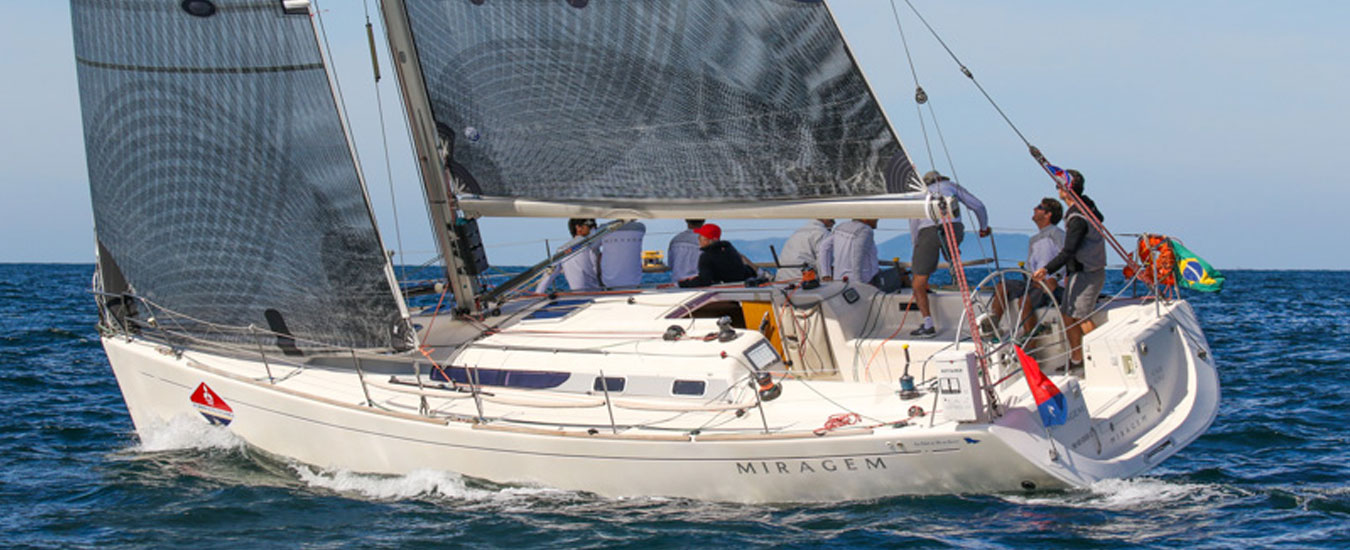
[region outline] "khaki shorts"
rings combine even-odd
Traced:
[[[1065,299],[1061,304],[1061,310],[1063,314],[1076,319],[1088,318],[1095,309],[1097,299],[1104,285],[1105,275],[1105,269],[1093,271],[1070,273],[1067,278]]]
[[[939,250],[950,263],[952,255],[948,249],[945,236],[941,230],[942,226],[929,226],[919,230],[915,240],[913,254],[911,260],[911,269],[915,275],[930,275],[936,271],[937,267]],[[952,228],[956,236],[958,246],[964,237],[963,223],[952,223]]]

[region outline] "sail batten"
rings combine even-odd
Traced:
[[[117,265],[129,292],[182,319],[159,319],[193,338],[222,343],[257,343],[251,332],[285,332],[301,350],[334,347],[386,350],[406,348],[410,335],[400,298],[388,276],[388,266],[308,15],[286,15],[280,2],[216,0],[213,11],[193,13],[187,3],[110,0],[98,3],[75,0],[72,12],[88,165],[101,265]]]
[[[829,198],[911,192],[920,189],[909,159],[853,59],[827,8],[822,3],[793,0],[662,0],[573,3],[544,0],[481,3],[404,0],[435,119],[451,149],[450,168],[463,192],[485,198],[554,201],[649,199],[679,200],[716,199],[744,200]]]

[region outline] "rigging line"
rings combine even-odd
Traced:
[[[916,89],[915,93],[916,111],[924,138],[925,146],[931,168],[936,166],[926,126],[923,119],[922,106],[927,100],[927,96],[921,87],[915,66],[907,42],[894,0],[890,0],[890,4],[906,57],[912,74]]]
[[[890,0],[890,5],[897,28],[899,32],[906,56],[915,84],[916,89],[915,93],[916,107],[919,117],[925,140],[925,146],[927,150],[931,166],[935,169],[936,165],[922,115],[922,105],[927,104],[929,110],[929,114],[948,164],[952,179],[958,182],[961,181],[949,148],[945,141],[945,137],[941,131],[935,109],[931,100],[923,89],[919,81],[917,70],[912,58],[911,52],[907,44],[907,40],[905,36],[895,0]],[[982,242],[977,236],[977,241],[982,256],[987,256]],[[998,264],[997,252],[995,250],[995,264]],[[948,49],[949,55],[952,51]],[[923,24],[927,25],[926,20]],[[930,31],[933,29],[929,26]],[[938,41],[941,42],[940,36]],[[912,3],[910,6],[913,9]],[[918,15],[917,9],[915,12]],[[943,45],[946,48],[945,42]]]
[[[976,79],[968,68],[956,55],[931,25],[927,21],[917,9],[910,0],[904,0],[910,8],[954,61],[958,64],[961,72],[971,81],[1017,135],[1027,146],[1031,146],[1029,141]]]
[[[941,131],[931,98],[927,103],[933,123],[945,156],[947,160],[951,174],[953,180],[960,182],[961,180],[957,172],[953,158],[945,141],[945,137]]]
[[[314,18],[318,23],[321,38],[323,43],[324,55],[330,68],[330,73],[335,94],[341,109],[344,122],[349,124],[351,119],[348,113],[347,107],[335,66],[335,61],[332,52],[322,14],[323,10],[319,6],[318,1],[314,0],[313,5]],[[353,145],[352,152],[358,165],[360,164],[359,153]],[[350,139],[355,140],[354,136]]]
[[[391,163],[389,144],[387,133],[387,124],[383,107],[382,95],[379,83],[380,77],[376,57],[376,53],[368,0],[363,0],[363,5],[365,12],[367,33],[370,38],[371,53],[375,79],[373,85],[376,96],[376,102],[380,125],[386,175],[391,199],[391,207],[394,220],[394,227],[398,249],[399,265],[404,265],[406,259],[401,232],[401,221],[398,210]],[[406,292],[403,298],[407,299]]]
[[[902,43],[914,81],[917,88],[919,85],[919,80],[911,54],[907,42],[894,0],[890,0],[890,5]]]
[[[407,120],[402,126],[408,144],[417,143],[414,134],[414,125],[411,120]],[[445,258],[441,253],[438,246],[437,250],[432,258],[422,265],[423,268],[438,263],[445,264]],[[426,220],[434,228],[436,224],[432,212],[432,206],[429,200],[424,201]],[[383,9],[378,11],[382,29],[388,29],[388,23],[385,17]],[[399,102],[406,108],[406,100],[401,93],[396,95]],[[394,57],[394,52],[390,51],[391,62]],[[452,205],[456,204],[455,200],[452,195],[451,200]],[[421,170],[419,163],[419,171]]]

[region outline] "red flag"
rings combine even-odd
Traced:
[[[1066,424],[1067,418],[1067,403],[1064,396],[1056,385],[1044,375],[1035,359],[1031,357],[1019,346],[1013,345],[1019,360],[1044,425],[1049,426]]]

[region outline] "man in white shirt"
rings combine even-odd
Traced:
[[[698,234],[693,231],[703,226],[705,220],[685,219],[684,224],[689,228],[676,234],[670,240],[670,244],[666,249],[666,261],[670,268],[670,280],[676,282],[698,275],[698,256],[700,252],[698,245]]]
[[[822,247],[822,255],[825,248],[832,248],[832,261],[822,265],[820,275],[826,279],[847,279],[852,282],[875,284],[879,271],[878,254],[874,234],[878,219],[855,219],[835,225],[828,239],[829,243]]]
[[[910,220],[910,230],[914,245],[911,266],[914,273],[913,284],[914,297],[923,317],[923,325],[909,334],[916,337],[930,338],[936,335],[927,293],[929,277],[936,271],[939,251],[950,261],[952,254],[947,245],[944,226],[930,219],[925,218]],[[992,233],[987,223],[987,212],[982,202],[962,186],[936,171],[930,171],[922,177],[929,193],[941,197],[955,197],[960,203],[974,212],[979,222],[979,236],[984,237]],[[964,228],[958,208],[954,213],[951,225],[957,245],[964,239]]]
[[[1046,265],[1057,256],[1063,247],[1065,232],[1057,225],[1063,216],[1063,207],[1057,199],[1047,197],[1042,199],[1034,208],[1032,219],[1039,231],[1030,238],[1028,246],[1028,256],[1025,269],[1033,273]],[[1049,298],[1039,284],[1030,284],[1021,280],[1005,280],[1002,285],[995,287],[996,296],[992,306],[994,323],[1001,321],[1007,301],[1023,298],[1018,308],[1021,312],[1024,333],[1031,333],[1032,327],[1030,314],[1033,309],[1049,304]],[[1063,269],[1044,279],[1045,285],[1057,296],[1062,294],[1060,282],[1063,273]]]
[[[563,260],[548,273],[536,286],[536,292],[540,294],[547,293],[560,272],[565,278],[571,291],[599,290],[600,286],[599,274],[597,269],[599,256],[594,242]],[[568,222],[568,229],[573,238],[558,248],[558,253],[570,249],[589,236],[596,227],[595,219],[572,218]]]
[[[825,269],[821,262],[829,262],[830,258],[825,258],[820,252],[822,241],[829,240],[831,235],[830,230],[834,225],[834,219],[811,220],[804,226],[796,231],[787,239],[779,256],[779,264],[783,266],[776,274],[775,280],[779,281],[800,279],[802,275],[802,266],[807,265],[811,266],[818,271]]]
[[[641,254],[646,230],[645,225],[636,221],[632,221],[601,237],[601,252],[599,258],[599,273],[602,284],[607,288],[633,287],[641,284],[643,275]]]

